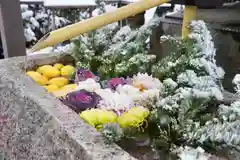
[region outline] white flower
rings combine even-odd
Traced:
[[[131,98],[136,105],[146,106],[150,104],[155,100],[158,99],[160,91],[159,89],[151,89],[145,90],[142,92],[137,88],[133,86],[129,85],[125,85],[121,86],[119,85],[116,90],[119,94],[124,94]]]
[[[163,85],[158,79],[154,78],[151,75],[150,77],[147,73],[141,74],[143,73],[138,73],[138,74],[133,76],[132,81],[133,79],[133,84],[140,85],[138,84],[144,85],[142,86],[146,89],[159,89],[161,91],[163,87]]]
[[[100,95],[102,99],[98,105],[99,108],[101,108],[114,111],[115,112],[119,115],[134,106],[132,105],[134,104],[131,98],[126,94],[121,94],[117,92],[114,92],[110,89],[99,89],[95,91],[98,95]]]
[[[101,89],[101,87],[99,83],[98,83],[93,79],[87,79],[87,80],[79,82],[77,87],[76,90],[83,90],[83,89],[88,91],[90,92],[94,92],[99,89]]]

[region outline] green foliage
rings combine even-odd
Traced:
[[[163,150],[163,149],[167,152],[176,146],[180,146],[184,144],[192,144],[188,141],[189,139],[189,133],[197,130],[200,126],[205,124],[206,121],[213,118],[215,114],[207,114],[207,110],[209,99],[191,97],[187,99],[179,100],[179,108],[172,110],[165,109],[157,105],[152,112],[150,120],[153,125],[155,122],[155,127],[150,130],[151,133],[154,128],[156,134],[151,137],[155,148]]]
[[[151,28],[157,24],[158,20],[136,30],[135,30],[129,34],[124,32],[124,28],[119,31],[118,25],[114,23],[80,37],[74,41],[74,48],[72,52],[73,57],[76,59],[78,68],[79,67],[87,68],[94,72],[98,74],[102,80],[107,79],[114,77],[124,77],[131,76],[139,72],[145,72],[150,73],[153,64],[157,56],[148,54],[149,46],[149,42],[146,42],[151,34]],[[120,35],[120,37],[116,37]]]
[[[89,69],[94,72],[99,74],[100,78],[104,80],[114,77],[124,77],[131,76],[139,72],[152,74],[155,77],[163,81],[164,88],[160,94],[159,100],[152,106],[148,124],[143,131],[136,130],[136,128],[122,129],[117,124],[111,124],[105,125],[101,131],[108,142],[117,142],[123,138],[133,138],[142,135],[148,136],[154,149],[160,150],[164,152],[171,152],[181,146],[196,146],[200,145],[204,148],[210,148],[205,144],[211,144],[208,139],[204,139],[204,141],[200,141],[202,135],[209,129],[206,125],[209,122],[213,121],[217,116],[220,120],[217,109],[220,100],[222,100],[222,93],[221,78],[223,78],[220,68],[216,65],[214,60],[215,50],[210,34],[205,25],[202,21],[192,23],[195,24],[189,27],[193,30],[188,39],[184,41],[168,36],[163,36],[162,41],[168,42],[171,47],[171,54],[157,62],[155,55],[148,54],[149,48],[149,44],[147,40],[151,34],[151,28],[156,24],[156,21],[137,29],[126,33],[113,24],[87,34],[80,37],[74,41],[74,49],[72,53],[77,62],[77,66]],[[210,131],[215,132],[223,128],[224,125],[212,126],[216,128]],[[215,142],[211,145],[220,147],[223,144],[215,144]]]
[[[114,124],[105,124],[101,130],[101,132],[104,138],[105,138],[105,142],[109,144],[113,143],[114,142],[118,142],[124,135],[123,136],[123,131],[118,123]]]
[[[169,43],[171,47],[171,53],[160,61],[159,61],[155,64],[152,67],[152,72],[153,76],[159,78],[157,79],[163,80],[170,77],[174,80],[178,80],[177,79],[178,74],[183,72],[188,69],[196,71],[196,72],[199,76],[201,75],[205,75],[206,73],[203,68],[199,68],[191,64],[190,61],[194,59],[194,58],[198,58],[197,51],[194,45],[194,41],[189,39],[184,41],[169,36],[165,36],[163,37],[162,38],[162,42]]]

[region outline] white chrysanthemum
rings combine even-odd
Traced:
[[[154,77],[150,76],[146,73],[142,74],[143,73],[138,73],[137,75],[133,76],[132,81],[133,79],[133,84],[140,85],[138,84],[144,85],[142,86],[146,89],[157,89],[162,90],[163,86],[163,84],[156,78],[152,78]]]
[[[131,85],[122,85],[124,86],[120,85],[116,88],[116,90],[117,92],[121,94],[121,93],[124,94],[131,95],[136,94],[140,94],[140,93],[139,89]]]
[[[93,79],[87,79],[87,80],[79,82],[76,90],[83,90],[83,89],[88,91],[90,92],[94,92],[99,89],[101,89],[101,87],[99,83],[98,83]]]
[[[131,98],[133,100],[134,104],[139,105],[146,106],[150,104],[155,100],[158,99],[160,91],[159,89],[151,89],[145,90],[142,92],[137,88],[133,86],[129,85],[124,85],[122,86],[118,86],[116,90],[119,94],[124,94]]]
[[[133,107],[133,102],[131,98],[126,94],[121,94],[117,92],[114,92],[110,89],[99,89],[95,91],[98,95],[100,95],[102,99],[98,105],[99,108],[101,108],[114,111],[115,112],[119,115],[124,112]]]

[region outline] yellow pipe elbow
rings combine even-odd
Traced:
[[[184,12],[184,16],[182,26],[182,39],[186,39],[188,37],[189,33],[189,24],[191,21],[196,19],[196,17],[197,7],[195,6],[185,6]]]
[[[139,1],[129,5],[119,8],[112,12],[108,12],[98,16],[90,18],[86,20],[67,26],[57,30],[53,31],[46,35],[34,46],[32,48],[30,53],[34,52],[41,49],[45,48],[49,46],[53,46],[66,40],[71,39],[80,35],[88,32],[102,27],[108,24],[110,24],[134,15],[138,14],[156,6],[169,2],[171,0],[141,0]]]

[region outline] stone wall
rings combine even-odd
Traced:
[[[47,93],[44,89],[33,82],[30,78],[25,76],[24,69],[24,57],[20,57],[16,58],[6,59],[0,61],[0,154],[8,160],[62,160],[129,160],[133,160],[135,159],[116,145],[106,145],[100,134],[93,128],[83,122],[76,113],[61,103],[58,99]],[[30,67],[37,64],[50,63],[58,60],[58,55],[53,56],[47,55],[38,55],[29,58]]]

